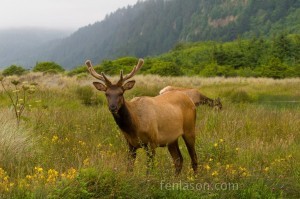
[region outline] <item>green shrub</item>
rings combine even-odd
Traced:
[[[216,75],[218,71],[218,64],[214,63],[212,63],[207,65],[206,65],[204,69],[201,71],[200,72],[200,76],[209,77],[211,77],[216,76]]]
[[[264,65],[261,70],[262,71],[261,75],[265,77],[270,77],[275,79],[279,79],[284,78],[288,76],[288,74],[291,74],[290,70],[292,70],[287,65],[281,62],[279,58],[278,58],[272,57],[274,58],[271,58],[268,64],[269,65]]]
[[[114,61],[113,63],[117,65],[124,66],[129,66],[131,67],[137,64],[138,63],[138,59],[134,57],[124,57],[120,58]]]
[[[230,100],[234,103],[250,103],[254,101],[254,100],[246,91],[242,90],[239,90],[231,92],[229,96]]]
[[[259,71],[253,70],[251,68],[247,67],[248,68],[241,68],[237,70],[237,75],[243,77],[258,77],[260,75]]]
[[[46,72],[46,73],[48,72],[53,73],[55,71],[57,73],[63,72],[66,71],[62,68],[63,67],[54,62],[37,62],[36,66],[33,68],[33,72]]]
[[[120,69],[124,71],[124,73],[129,73],[132,69],[137,63],[138,62],[137,58],[133,57],[123,57],[118,59],[111,61],[113,60],[106,60],[102,61],[101,65],[102,66],[98,68],[99,72],[103,72],[109,75],[115,75],[120,73]],[[98,72],[96,69],[98,67],[95,67],[95,70]]]
[[[58,74],[59,72],[58,71],[54,69],[49,69],[51,70],[48,70],[42,73],[45,74]]]
[[[94,92],[92,87],[88,86],[82,86],[84,87],[79,87],[76,89],[76,93],[78,97],[82,102],[85,105],[89,105],[87,106],[94,105],[103,104],[104,102],[105,101],[103,96],[97,95]]]
[[[87,73],[88,71],[86,66],[81,66],[77,67],[67,72],[68,77],[69,76],[73,76],[84,73]]]
[[[77,80],[81,79],[85,79],[85,78],[89,77],[87,73],[81,73],[77,75],[76,76]]]
[[[4,76],[18,75],[19,76],[25,73],[26,71],[27,70],[23,68],[23,67],[15,65],[12,65],[10,66],[3,71],[2,74]]]
[[[146,73],[155,74],[157,74],[161,76],[178,76],[183,75],[183,73],[180,67],[176,64],[172,62],[159,61],[155,61],[150,69],[146,71]]]
[[[218,70],[216,75],[218,76],[231,77],[236,77],[237,75],[237,73],[235,69],[231,66],[220,66],[219,65]]]

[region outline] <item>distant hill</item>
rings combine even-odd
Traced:
[[[35,57],[38,48],[44,45],[49,45],[49,42],[53,42],[54,40],[61,39],[66,37],[71,33],[68,31],[54,30],[35,28],[19,28],[13,29],[0,30],[0,69],[12,64],[20,64],[27,67],[30,67],[37,57]]]
[[[225,0],[146,0],[139,2],[133,6],[119,9],[115,12],[107,16],[103,21],[81,28],[68,37],[58,41],[49,43],[37,49],[32,56],[23,58],[26,63],[35,63],[36,61],[51,60],[57,62],[66,68],[72,68],[82,64],[86,59],[90,59],[94,62],[98,63],[104,59],[112,59],[123,56],[130,56],[143,57],[161,54],[168,51],[179,42],[189,42],[213,40],[220,41],[230,41],[239,37],[250,38],[255,35],[256,36],[271,37],[281,32],[299,34],[300,32],[300,0]]]

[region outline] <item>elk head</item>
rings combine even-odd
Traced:
[[[214,100],[213,103],[213,107],[218,110],[222,110],[222,104],[220,98],[218,98]]]
[[[96,77],[95,78],[100,80],[102,82],[93,82],[93,85],[100,91],[101,91],[105,92],[106,98],[108,102],[109,110],[113,113],[117,113],[120,108],[124,103],[124,97],[123,95],[126,90],[130,90],[134,85],[136,80],[126,81],[133,77],[136,73],[142,66],[144,62],[144,60],[143,59],[139,59],[138,64],[134,67],[132,71],[124,77],[123,76],[123,71],[121,70],[120,74],[120,78],[117,83],[113,83],[106,77],[104,73],[98,74],[94,69],[90,60],[87,60],[86,63],[88,70],[92,76]]]

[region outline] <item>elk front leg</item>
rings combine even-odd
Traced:
[[[128,161],[127,170],[129,171],[133,171],[134,163],[136,158],[136,154],[137,148],[133,146],[129,143],[128,142],[129,147],[128,156]]]

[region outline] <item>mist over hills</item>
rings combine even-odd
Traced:
[[[81,28],[69,36],[55,41],[47,42],[46,39],[40,40],[37,36],[31,35],[37,41],[26,39],[21,41],[15,40],[11,42],[15,45],[3,44],[0,36],[0,67],[14,63],[20,64],[28,67],[33,65],[37,61],[54,61],[69,69],[83,64],[86,59],[90,59],[97,63],[104,59],[113,59],[122,56],[133,56],[140,57],[153,56],[168,51],[172,48],[179,42],[190,42],[211,40],[224,41],[228,41],[233,40],[239,37],[244,37],[248,38],[254,36],[270,37],[280,32],[293,33],[300,33],[300,0],[266,0],[262,1],[258,0],[148,0],[140,1],[135,5],[119,9],[100,22],[90,25]]]
[[[45,29],[39,28],[15,28],[11,29],[0,30],[0,68],[4,67],[11,64],[18,64],[22,65],[26,67],[30,67],[36,60],[36,56],[37,51],[40,47],[44,45],[46,46],[53,42],[59,42],[58,40],[66,37],[70,35],[70,31],[54,30]]]

